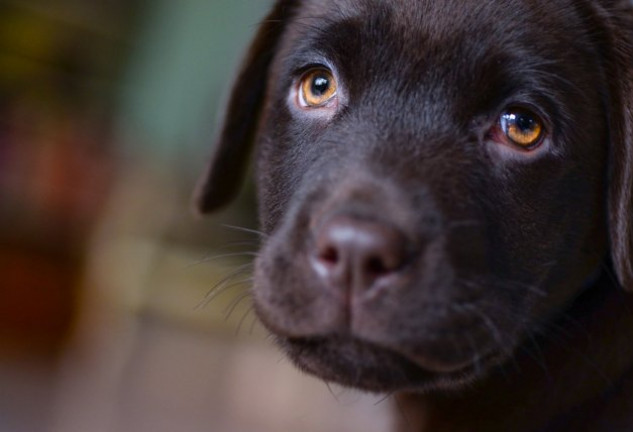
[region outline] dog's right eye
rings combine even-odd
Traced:
[[[324,107],[336,97],[338,88],[336,80],[330,71],[320,68],[309,71],[302,76],[299,85],[298,103],[305,108],[317,108]]]
[[[514,107],[505,111],[501,116],[499,120],[499,125],[505,139],[515,146],[525,150],[531,150],[537,147],[541,142],[545,133],[543,122],[536,114],[525,108]]]

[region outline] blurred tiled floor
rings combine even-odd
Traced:
[[[0,362],[0,432],[36,432],[45,431],[50,423],[52,403],[55,397],[56,371],[55,367],[42,361],[31,359],[5,359]]]
[[[217,337],[205,332],[196,332],[146,316],[133,325],[121,321],[92,335],[91,345],[74,348],[59,368],[39,368],[35,365],[15,364],[1,367],[2,392],[0,398],[0,432],[171,432],[176,431],[201,432],[383,432],[388,430],[388,402],[380,402],[380,396],[365,396],[347,391],[335,396],[323,383],[300,374],[267,342],[253,338],[234,340]],[[337,393],[342,390],[334,387],[332,392]]]
[[[82,353],[83,359],[74,359],[67,364],[67,381],[62,382],[55,412],[54,432],[144,431],[233,432],[331,432],[383,432],[387,430],[388,403],[375,404],[380,400],[380,396],[363,396],[347,392],[336,399],[323,383],[296,372],[273,347],[264,341],[248,340],[237,341],[211,337],[208,333],[196,333],[146,317],[138,323],[133,343],[121,344],[127,352],[117,359],[112,359],[112,344],[108,348],[110,355]]]

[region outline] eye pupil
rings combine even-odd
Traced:
[[[521,132],[526,133],[530,133],[534,131],[537,127],[535,119],[527,115],[521,114],[516,116],[515,123],[517,127]]]
[[[323,76],[315,76],[312,82],[311,89],[312,94],[319,96],[326,95],[330,87],[330,82],[328,78]]]

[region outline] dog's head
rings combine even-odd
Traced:
[[[633,288],[631,215],[633,178],[633,102],[630,34],[632,21],[620,1],[598,0],[433,1],[429,0],[280,0],[261,28],[236,83],[211,165],[198,192],[198,204],[203,213],[224,204],[234,195],[252,143],[255,148],[261,224],[268,236],[256,263],[254,296],[259,316],[299,367],[327,379],[366,389],[385,390],[454,386],[477,377],[512,354],[534,327],[558,313],[611,262],[622,287]]]

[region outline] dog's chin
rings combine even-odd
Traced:
[[[338,336],[318,338],[289,338],[279,337],[278,342],[298,368],[327,381],[371,392],[384,392],[407,391],[425,392],[436,390],[459,390],[482,378],[495,366],[507,358],[507,354],[496,351],[487,352],[468,362],[454,363],[435,363],[429,368],[429,362],[355,338]]]

